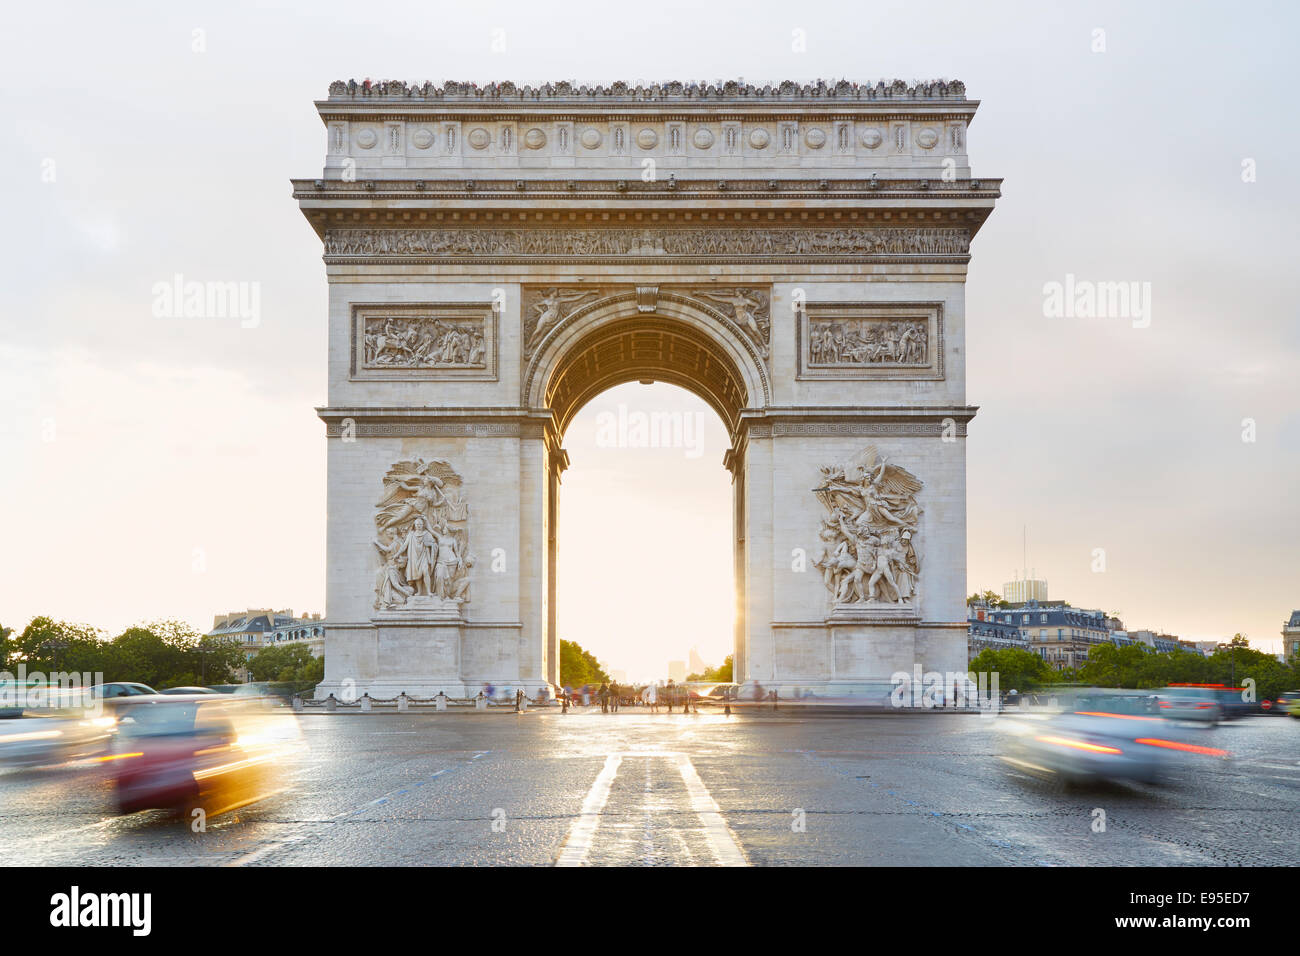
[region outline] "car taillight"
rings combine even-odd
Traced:
[[[1214,748],[1154,738],[1136,738],[1135,743],[1151,746],[1213,756],[1225,757],[1229,755],[1227,751]]]
[[[1043,735],[1036,737],[1038,741],[1097,753],[1116,754],[1122,754],[1122,751],[1116,748],[1099,745],[1057,736]]]

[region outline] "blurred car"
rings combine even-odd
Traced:
[[[1212,724],[1218,723],[1224,716],[1223,708],[1214,694],[1205,688],[1188,686],[1171,686],[1163,689],[1159,695],[1159,711],[1162,717],[1172,720],[1206,722]]]
[[[1294,690],[1285,692],[1278,697],[1273,708],[1276,713],[1286,714],[1292,717],[1300,718],[1300,690]]]
[[[206,687],[194,686],[180,686],[178,687],[167,688],[157,692],[162,695],[193,695],[216,694],[219,692]]]
[[[112,682],[94,685],[88,689],[92,698],[109,700],[124,697],[157,695],[157,691],[145,684],[136,682]]]
[[[1108,780],[1159,783],[1172,768],[1194,757],[1227,758],[1228,752],[1190,741],[1188,732],[1152,712],[1149,696],[1089,694],[1081,696],[1063,712],[1040,719],[1009,718],[1008,725],[1012,731],[1001,759],[1023,771],[1068,783]]]
[[[234,686],[233,694],[234,698],[255,699],[265,708],[276,708],[290,705],[292,700],[292,692],[291,685],[278,682],[251,682]]]
[[[300,738],[297,722],[290,713],[266,714],[257,701],[216,694],[160,696],[119,711],[118,732],[111,764],[116,803],[123,814],[146,809],[203,810],[209,818],[278,793],[287,772],[284,760],[299,749]]]
[[[75,759],[102,754],[107,748],[115,721],[111,717],[89,716],[79,709],[45,711],[37,715],[30,715],[0,724],[0,764],[26,766],[63,763]]]

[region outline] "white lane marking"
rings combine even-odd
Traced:
[[[726,823],[719,807],[686,754],[673,751],[627,751],[607,755],[606,763],[586,796],[578,818],[572,826],[556,864],[560,866],[580,866],[585,865],[617,772],[624,758],[663,758],[675,761],[688,793],[692,810],[701,822],[706,840],[715,859],[722,866],[749,866],[748,861],[737,839]],[[689,857],[689,850],[681,834],[674,830],[670,835],[681,843],[683,854]],[[649,792],[649,781],[647,777],[647,797]]]
[[[642,839],[643,861],[647,866],[653,865],[654,849],[654,844],[652,828],[652,785],[651,765],[648,759],[645,763],[644,797],[643,804],[643,830]]]
[[[719,806],[707,789],[687,755],[677,754],[678,768],[690,796],[692,807],[704,826],[706,838],[716,859],[722,866],[749,866],[748,862],[738,841],[724,820]]]
[[[599,823],[599,818],[608,800],[612,784],[622,760],[622,754],[609,754],[603,767],[585,798],[578,819],[574,822],[556,865],[568,867],[584,865],[590,850],[593,838]]]

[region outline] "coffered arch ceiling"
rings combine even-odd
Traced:
[[[639,314],[634,302],[608,301],[574,322],[540,350],[530,365],[531,404],[551,409],[562,435],[579,409],[606,389],[632,381],[656,381],[677,385],[698,395],[716,411],[733,435],[738,428],[742,410],[767,405],[769,394],[764,364],[741,337],[722,326],[725,318],[695,303],[661,298],[654,314]]]
[[[601,327],[576,343],[556,369],[547,392],[547,403],[556,415],[562,434],[578,410],[606,389],[631,381],[659,381],[677,385],[697,394],[717,412],[732,433],[747,402],[744,385],[732,362],[713,341],[683,325],[666,321],[628,320]]]

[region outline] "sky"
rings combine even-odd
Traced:
[[[1300,602],[1300,502],[1293,488],[1300,466],[1297,192],[1291,174],[1300,128],[1293,120],[1291,47],[1300,16],[1289,3],[749,3],[741,7],[699,4],[41,3],[8,10],[0,50],[4,278],[0,292],[0,623],[20,627],[38,613],[116,630],[140,620],[176,616],[206,629],[215,613],[259,605],[324,610],[324,439],[313,408],[325,402],[326,288],[319,244],[290,197],[289,177],[314,175],[322,166],[325,135],[312,104],[336,77],[532,82],[693,79],[960,78],[982,104],[967,138],[975,176],[1004,177],[1003,199],[975,241],[967,288],[967,401],[981,408],[968,437],[969,589],[999,588],[1026,562],[1051,584],[1051,595],[1195,640],[1246,633],[1257,647],[1278,650],[1281,623]],[[658,669],[696,644],[713,664],[730,645],[729,487],[718,420],[691,396],[627,391],[597,397],[570,431],[561,586],[571,601],[583,569],[609,555],[608,513],[622,513],[649,553],[681,556],[629,572],[632,599],[656,609],[637,634],[573,633],[613,667]],[[704,413],[703,451],[615,448],[590,456],[598,416],[623,400]],[[259,283],[259,321],[169,319],[152,314],[152,287],[178,274]],[[1150,283],[1150,322],[1047,315],[1044,286],[1067,279]],[[645,591],[696,581],[691,626]]]

